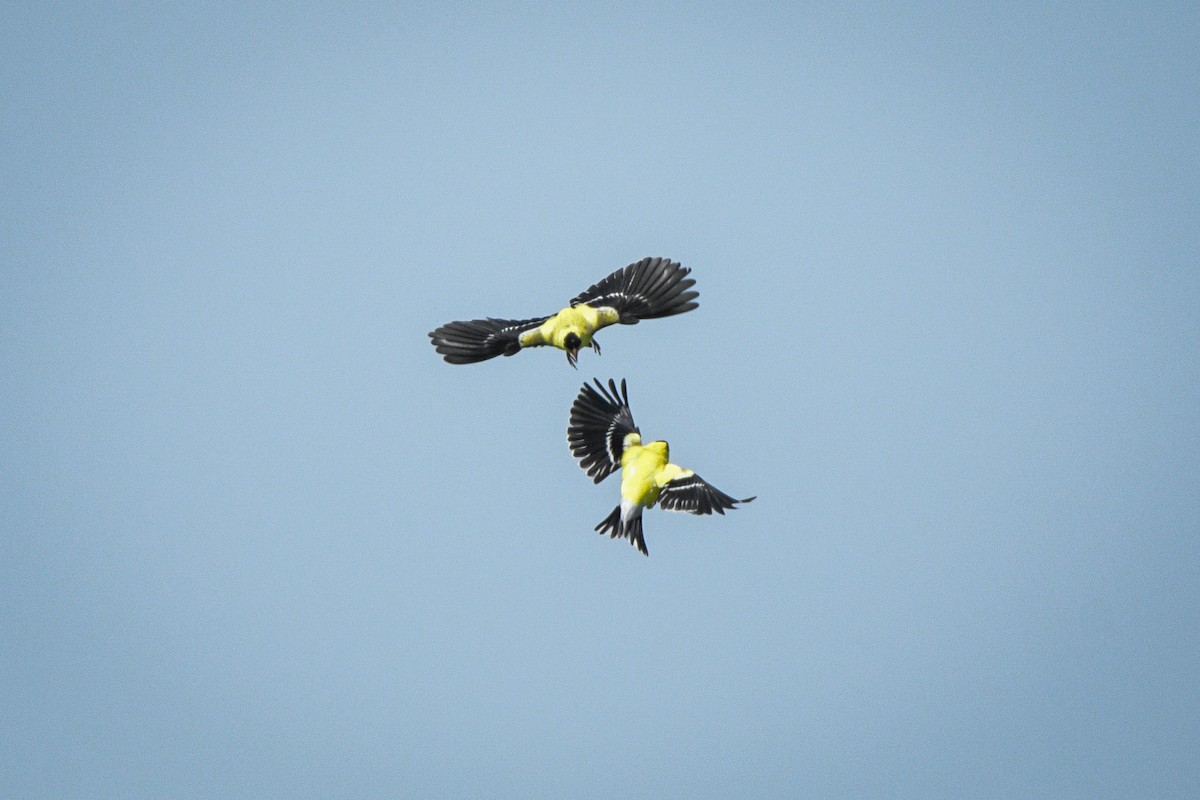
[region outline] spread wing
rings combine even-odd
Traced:
[[[684,475],[668,482],[661,489],[658,502],[661,508],[670,511],[680,511],[698,515],[723,514],[728,509],[734,509],[737,504],[751,502],[755,497],[738,500],[722,492],[709,484],[698,475],[687,471]]]
[[[594,307],[611,307],[618,311],[621,324],[636,324],[639,320],[664,317],[686,312],[698,307],[698,292],[690,289],[695,283],[694,279],[687,277],[691,270],[669,259],[648,257],[614,272],[571,300],[571,307],[584,304]]]
[[[487,360],[500,355],[512,356],[522,348],[520,337],[523,332],[539,327],[549,316],[523,320],[511,320],[490,318],[467,321],[454,321],[441,326],[428,334],[437,352],[444,357],[445,361],[452,364],[468,364]]]
[[[621,467],[621,458],[627,434],[641,434],[634,423],[628,403],[626,383],[623,378],[619,389],[611,378],[607,389],[596,379],[595,386],[584,384],[571,409],[567,434],[569,446],[580,465],[597,484]]]

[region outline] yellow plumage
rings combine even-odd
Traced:
[[[629,440],[641,440],[637,433],[626,436],[626,445],[621,457],[621,496],[639,506],[649,508],[657,502],[662,487],[673,480],[694,474],[694,472],[669,462],[669,444],[664,441],[653,441],[643,446]]]
[[[592,346],[592,335],[601,328],[619,322],[619,314],[614,309],[608,308],[597,309],[585,304],[577,306],[565,308],[547,319],[538,327],[520,335],[519,340],[522,347],[549,345],[564,350],[569,349],[567,342],[568,336],[573,333],[579,338],[578,348]]]

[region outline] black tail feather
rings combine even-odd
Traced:
[[[621,507],[619,504],[604,520],[595,527],[596,531],[602,535],[607,534],[612,538],[627,538],[644,555],[648,556],[648,551],[643,534],[642,516],[639,515],[623,523],[621,519]]]

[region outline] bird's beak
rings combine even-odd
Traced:
[[[566,350],[566,354],[568,362],[572,367],[577,369],[577,361],[579,350],[578,346],[575,348],[570,348]]]

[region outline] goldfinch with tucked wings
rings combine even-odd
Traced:
[[[447,323],[428,334],[438,353],[450,364],[476,363],[501,355],[512,356],[523,348],[550,345],[566,351],[568,363],[574,368],[580,349],[590,346],[599,354],[600,347],[593,334],[600,329],[618,323],[631,325],[643,320],[675,315],[697,308],[698,291],[690,290],[696,280],[687,277],[691,270],[669,259],[648,257],[614,272],[571,300],[569,306],[552,315],[522,320],[488,318]]]
[[[621,503],[594,529],[601,534],[609,533],[611,538],[626,538],[646,556],[648,552],[643,536],[642,511],[658,503],[665,510],[686,512],[698,515],[721,514],[755,498],[737,500],[710,485],[692,471],[670,462],[668,442],[655,440],[644,445],[629,408],[626,384],[623,378],[619,390],[611,378],[607,389],[596,379],[595,387],[585,383],[572,406],[567,434],[569,446],[582,467],[597,484],[617,470],[621,470]]]

